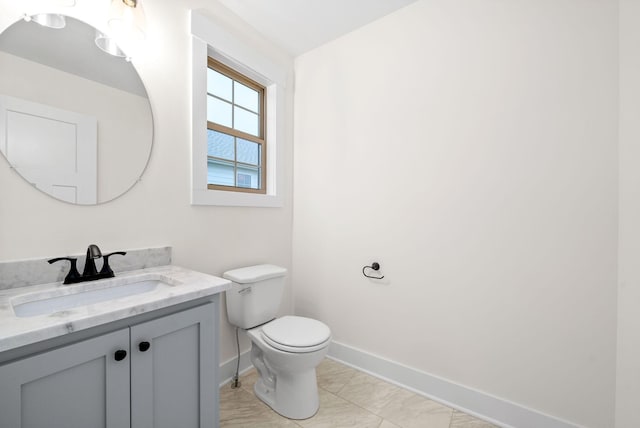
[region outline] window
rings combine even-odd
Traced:
[[[243,34],[231,32],[226,24],[192,10],[191,15],[191,204],[205,206],[234,206],[276,208],[285,206],[286,189],[290,181],[286,172],[289,160],[286,153],[292,142],[288,135],[292,133],[291,114],[287,107],[292,100],[293,76],[293,60],[283,57],[247,41]],[[247,132],[249,123],[240,124],[246,128],[233,129],[233,118],[230,126],[208,120],[208,76],[214,69],[209,68],[209,58],[231,69],[231,74],[244,76],[248,82],[230,76],[224,71],[214,70],[226,78],[263,93],[258,112],[245,108],[248,113],[258,113],[261,132],[258,137]],[[234,111],[234,102],[239,107],[247,103],[237,97],[230,100],[221,93],[213,97],[227,102],[218,104]],[[210,176],[219,173],[227,184],[210,184]],[[209,122],[212,122],[211,137],[212,147],[221,151],[209,153]],[[260,149],[258,154],[259,164],[255,162],[255,143]],[[236,131],[245,133],[239,137],[247,142],[237,141]],[[228,174],[223,175],[224,165]],[[212,163],[209,171],[210,154]],[[226,128],[215,128],[219,125]]]
[[[211,189],[266,194],[266,147],[265,112],[266,98],[265,87],[210,57],[209,56],[207,74],[207,187]]]

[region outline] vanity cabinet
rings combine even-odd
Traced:
[[[39,428],[129,427],[129,358],[119,361],[115,360],[114,353],[124,346],[128,349],[129,333],[126,329],[114,332],[0,366],[0,427]]]
[[[137,325],[131,328],[131,428],[209,428],[214,426],[214,405],[217,401],[218,386],[214,370],[214,310],[210,304]]]
[[[177,428],[211,428],[217,421],[217,385],[214,369],[215,303],[210,303],[147,321],[0,365],[0,427],[13,428]]]

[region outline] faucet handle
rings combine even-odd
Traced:
[[[70,269],[67,275],[64,280],[63,284],[69,284],[77,282],[81,277],[77,269],[76,263],[78,259],[70,257],[61,257],[48,260],[48,264],[52,264],[62,260],[68,260],[70,263]]]
[[[113,252],[102,256],[103,260],[103,265],[101,270],[99,274],[100,275],[104,277],[114,277],[115,275],[113,271],[109,265],[109,257],[113,255],[122,255],[122,256],[126,255],[126,252],[122,251],[116,251],[118,252]]]

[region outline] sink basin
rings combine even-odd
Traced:
[[[143,294],[173,286],[166,280],[155,278],[127,278],[127,281],[117,280],[109,280],[73,286],[66,286],[55,290],[16,296],[12,301],[13,310],[17,317],[30,317],[51,314],[83,306],[106,302],[120,298]]]

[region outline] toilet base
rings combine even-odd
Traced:
[[[297,372],[294,376],[278,375],[275,384],[275,388],[267,386],[263,379],[259,378],[254,386],[254,391],[257,397],[279,414],[290,419],[307,419],[315,415],[319,408],[319,400],[315,368],[302,372]]]
[[[315,415],[319,408],[319,400],[316,373],[316,368],[327,354],[330,341],[330,337],[326,340],[325,345],[310,352],[287,352],[274,348],[263,340],[261,332],[262,326],[246,331],[251,341],[251,361],[260,375],[254,387],[254,391],[257,397],[279,414],[290,419],[306,419]]]

